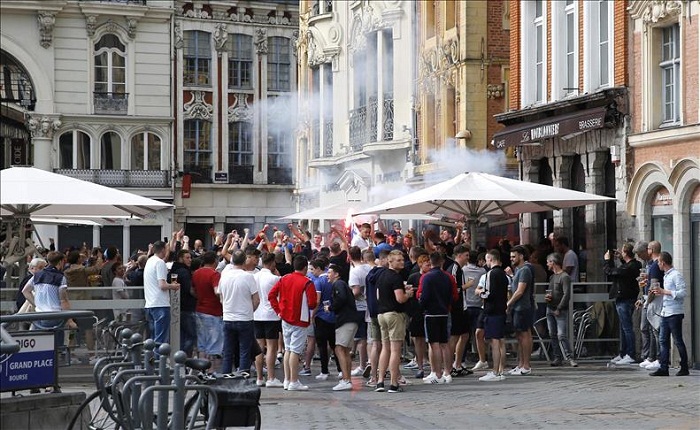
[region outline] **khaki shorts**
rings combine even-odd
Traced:
[[[368,323],[369,329],[369,340],[373,342],[381,342],[381,333],[379,323],[377,318],[375,317],[376,318],[371,318],[370,322]]]
[[[349,322],[351,323],[346,323],[339,327],[335,329],[335,346],[342,346],[346,348],[352,348],[354,341],[354,337],[356,332],[358,328],[358,324],[353,322]]]
[[[391,341],[403,341],[406,335],[407,319],[405,313],[391,312],[378,314],[378,319],[381,332],[382,341],[388,340]]]

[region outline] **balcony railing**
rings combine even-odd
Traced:
[[[125,188],[166,188],[170,187],[170,177],[167,170],[114,170],[92,169],[57,169],[53,172],[74,178],[106,186]]]
[[[79,1],[85,2],[112,3],[132,4],[137,5],[147,5],[147,0],[81,0]]]
[[[368,136],[369,142],[376,142],[377,140],[378,109],[378,100],[376,96],[370,96],[369,101],[369,108],[368,112],[369,120],[369,131]]]
[[[349,125],[350,137],[350,146],[352,151],[361,151],[364,144],[368,142],[367,135],[367,106],[363,106],[350,111]]]
[[[108,93],[94,92],[94,114],[121,115],[126,115],[128,112],[128,93]]]
[[[253,184],[253,165],[239,165],[237,166],[229,166],[229,184]]]
[[[333,154],[333,119],[329,119],[324,121],[324,142],[323,151],[324,157],[331,157]]]
[[[394,130],[394,105],[393,94],[385,94],[383,102],[383,133],[382,140],[387,141],[393,140]]]
[[[192,183],[212,183],[212,167],[189,166],[185,165],[184,168],[184,174],[190,174]]]
[[[292,168],[287,168],[282,167],[278,168],[268,168],[268,184],[289,185],[293,184],[292,172]]]

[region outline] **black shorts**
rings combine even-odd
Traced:
[[[519,332],[530,331],[533,325],[533,311],[530,307],[529,309],[519,310],[514,310],[512,315],[512,319],[513,327],[514,331]]]
[[[482,319],[483,309],[478,307],[468,307],[466,311],[468,316],[469,326],[470,332],[472,333],[478,328],[483,328],[483,321]]]
[[[483,309],[481,309],[481,311],[479,315],[478,316],[476,324],[476,329],[484,329],[484,320],[486,315],[485,314],[483,311]]]
[[[485,339],[501,339],[505,337],[505,327],[506,315],[487,315],[483,317],[484,323]]]
[[[275,340],[279,338],[279,334],[281,331],[281,321],[254,321],[254,331],[256,339],[266,339]]]
[[[358,315],[357,320],[358,328],[354,337],[354,340],[367,340],[367,324],[365,321],[365,313],[367,313],[363,310],[361,311],[357,311]]]
[[[451,313],[451,317],[450,336],[460,336],[464,334],[469,333],[469,323],[468,314],[462,310],[454,311]]]
[[[425,337],[425,320],[424,315],[420,315],[412,316],[409,323],[408,330],[411,337]]]
[[[425,330],[426,338],[429,343],[447,343],[449,338],[448,316],[425,316]]]

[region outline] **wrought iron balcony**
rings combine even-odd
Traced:
[[[319,15],[320,14],[331,13],[333,10],[333,0],[318,0],[313,3],[311,12],[311,16]]]
[[[147,5],[147,0],[81,0],[79,1],[86,2],[108,3],[117,3],[126,4],[143,5],[143,6]]]
[[[376,142],[377,140],[378,109],[378,100],[376,95],[374,95],[369,97],[368,114],[369,118],[369,135],[368,133],[369,142]]]
[[[368,142],[367,125],[367,106],[363,106],[350,111],[349,123],[350,139],[350,146],[352,151],[361,151],[364,144]]]
[[[54,169],[55,173],[90,182],[106,186],[124,188],[166,188],[170,187],[170,177],[167,170],[114,170],[92,169]]]
[[[383,102],[383,131],[382,140],[387,141],[393,140],[394,130],[394,105],[393,94],[385,94]]]
[[[331,157],[333,154],[333,119],[328,119],[324,121],[324,138],[323,153],[324,157]]]
[[[239,165],[237,166],[229,166],[229,184],[254,184],[253,175],[253,165]]]
[[[279,168],[268,168],[268,184],[289,185],[293,184],[292,169],[290,168],[281,167]]]
[[[311,141],[313,154],[313,158],[316,159],[320,158],[321,153],[320,142],[320,121],[317,119],[312,120]]]
[[[128,112],[128,93],[110,93],[94,92],[94,114],[120,115],[126,115]]]
[[[212,183],[212,167],[190,166],[184,165],[184,174],[191,174],[192,183]]]

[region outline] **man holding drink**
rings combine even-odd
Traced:
[[[573,368],[579,366],[572,357],[567,334],[568,312],[569,303],[571,292],[571,279],[567,272],[562,269],[563,257],[558,253],[553,253],[547,256],[547,267],[554,273],[550,278],[549,290],[546,290],[545,299],[547,306],[546,316],[548,328],[551,338],[554,359],[550,364],[553,366],[560,366],[563,360],[567,360]]]

